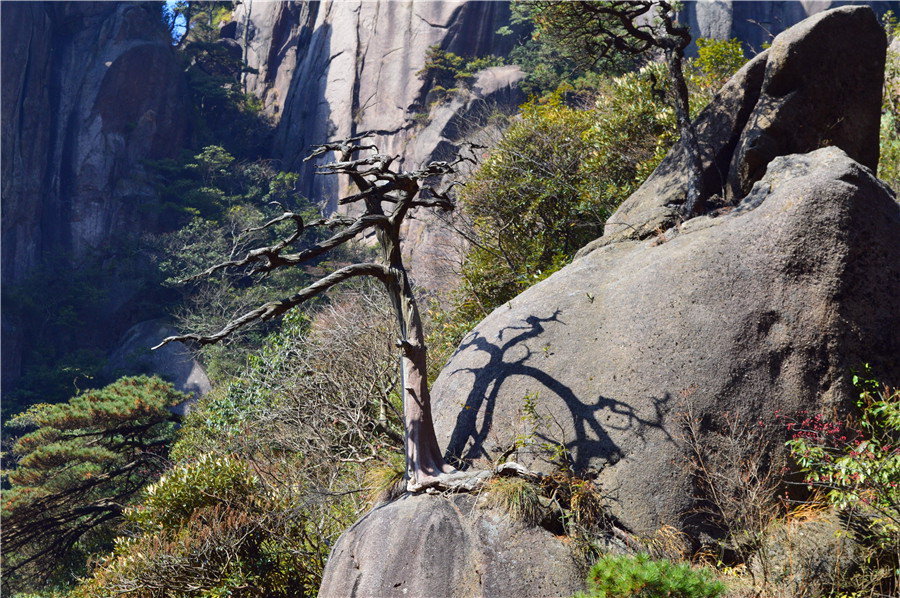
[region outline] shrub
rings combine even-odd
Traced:
[[[787,445],[804,475],[805,482],[812,488],[820,489],[831,503],[842,509],[872,514],[870,530],[880,543],[895,550],[900,548],[900,391],[882,386],[867,373],[854,375],[854,383],[859,391],[858,405],[861,410],[861,416],[845,424],[830,421],[818,414],[787,425],[794,435]]]
[[[631,596],[645,598],[714,598],[721,595],[726,589],[723,583],[714,580],[711,573],[706,568],[696,569],[685,563],[674,563],[664,560],[652,560],[646,553],[633,556],[604,556],[592,567],[588,577],[589,592],[576,595],[582,598],[618,598]]]
[[[36,405],[11,420],[8,425],[33,429],[15,442],[11,453],[19,460],[7,476],[9,488],[4,490],[2,507],[3,529],[4,584],[15,584],[21,581],[71,578],[72,572],[82,569],[85,556],[108,549],[123,509],[146,483],[154,479],[165,466],[165,455],[174,436],[174,425],[168,408],[188,398],[163,380],[141,376],[122,378],[102,389],[85,392],[65,403]]]
[[[720,40],[700,38],[696,40],[697,50],[697,56],[690,61],[687,76],[688,83],[692,93],[691,101],[692,115],[696,115],[715,95],[724,84],[741,68],[746,61],[741,43],[738,39]]]
[[[205,456],[192,463],[180,465],[149,489],[144,503],[129,511],[128,518],[136,527],[136,535],[118,538],[114,553],[102,560],[92,573],[73,593],[75,597],[100,597],[126,595],[136,598],[177,597],[250,596],[269,597],[314,595],[317,590],[323,564],[321,545],[324,541],[291,496],[268,487],[251,470],[250,465],[234,457]]]
[[[900,58],[900,51],[894,51],[889,47],[886,64],[880,135],[880,158],[878,168],[878,176],[889,184],[896,193],[900,193],[900,116]],[[884,15],[884,24],[889,40],[889,44],[893,47],[892,41],[900,38],[900,23],[890,10]]]

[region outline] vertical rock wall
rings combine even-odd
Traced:
[[[77,264],[79,259],[126,233],[139,233],[153,227],[154,191],[147,181],[141,162],[173,155],[185,142],[189,111],[186,88],[160,14],[159,3],[55,2],[4,2],[0,7],[2,22],[2,281],[6,285],[23,281],[46,257]],[[22,324],[4,320],[3,381],[13,380],[21,370]]]
[[[3,210],[3,282],[21,280],[47,252],[63,250],[75,260],[89,249],[101,246],[118,232],[140,232],[147,224],[139,207],[155,199],[142,174],[141,161],[169,156],[183,145],[188,113],[185,88],[165,28],[151,6],[134,3],[73,3],[11,2],[2,4],[3,147],[2,176]]]
[[[237,38],[244,46],[248,65],[259,72],[246,77],[246,90],[262,98],[266,111],[278,124],[273,156],[283,159],[283,166],[303,173],[301,194],[334,202],[339,192],[335,180],[313,176],[313,165],[301,162],[311,146],[328,139],[355,135],[359,132],[372,131],[382,151],[397,154],[410,166],[430,158],[430,151],[410,153],[405,150],[413,136],[415,114],[428,111],[425,99],[429,84],[417,75],[424,65],[428,47],[435,45],[468,57],[507,51],[494,32],[508,21],[509,9],[506,2],[469,2],[458,0],[426,2],[373,0],[367,1],[281,2],[249,0],[236,9]]]

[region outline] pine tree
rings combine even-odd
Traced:
[[[3,492],[2,509],[3,582],[6,589],[25,580],[46,581],[65,575],[73,563],[84,562],[83,556],[107,547],[122,512],[140,489],[157,478],[166,464],[165,457],[174,432],[173,415],[168,408],[188,398],[158,377],[123,377],[102,389],[84,392],[61,404],[38,404],[9,421],[10,426],[32,430],[16,440],[11,452],[17,463],[7,474],[9,489]]]

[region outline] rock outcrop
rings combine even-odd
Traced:
[[[495,36],[496,29],[508,22],[509,10],[507,3],[448,0],[429,2],[362,1],[336,2],[245,2],[235,10],[236,37],[244,46],[248,65],[260,73],[247,75],[246,90],[262,98],[267,113],[278,122],[274,154],[282,160],[284,166],[302,172],[301,193],[312,198],[327,198],[334,205],[339,191],[332,177],[314,177],[314,163],[302,163],[311,146],[330,139],[349,137],[362,132],[373,132],[373,139],[384,153],[399,155],[407,167],[416,167],[430,158],[434,147],[418,153],[407,148],[417,130],[416,116],[429,113],[425,101],[430,83],[418,75],[425,63],[428,48],[437,45],[446,50],[473,57],[491,53],[506,53],[511,42]]]
[[[409,169],[455,155],[461,142],[475,129],[485,126],[493,106],[511,112],[525,99],[516,86],[523,75],[517,67],[501,67],[479,75],[472,85],[444,102],[434,102],[430,96],[431,82],[420,74],[432,45],[467,57],[507,53],[513,40],[496,35],[496,31],[509,20],[509,8],[506,2],[451,0],[421,2],[382,0],[299,2],[256,1],[241,3],[234,13],[234,36],[244,47],[248,65],[259,73],[246,75],[245,88],[262,99],[265,111],[277,123],[273,154],[286,168],[300,172],[299,193],[324,204],[328,210],[337,210],[337,199],[349,192],[346,178],[315,176],[315,167],[330,158],[303,163],[313,145],[366,132],[383,153],[398,156],[396,166]],[[425,215],[411,222],[405,233],[410,268],[418,284],[433,289],[449,286],[455,278],[446,263],[458,253],[459,239]]]
[[[773,1],[760,1],[748,2],[740,0],[690,0],[683,3],[681,19],[690,26],[694,39],[700,37],[718,39],[739,39],[753,53],[760,52],[766,43],[771,42],[773,37],[795,24],[813,15],[850,3],[845,1],[825,0],[783,2]],[[879,17],[889,10],[900,13],[900,2],[890,1],[851,2],[856,5],[863,4],[869,5]]]
[[[3,198],[2,259],[4,283],[20,281],[47,254],[58,251],[74,260],[123,233],[147,231],[147,210],[156,200],[155,191],[146,183],[141,162],[173,155],[186,138],[188,115],[186,89],[169,38],[159,16],[148,5],[133,3],[92,3],[16,2],[3,4],[2,68],[3,82],[2,107],[3,138],[2,191]]]
[[[833,144],[867,167],[875,169],[878,159],[880,110],[885,61],[886,36],[868,7],[846,7],[819,13],[775,38],[770,49],[755,57],[734,76],[695,121],[704,167],[702,201],[723,198],[732,204],[745,196],[754,182],[762,177],[768,164],[775,156],[807,152]],[[582,255],[600,246],[623,239],[642,239],[680,223],[687,184],[682,173],[690,171],[683,146],[678,143],[644,184],[608,219],[602,237],[582,250]]]
[[[564,445],[577,469],[595,472],[617,518],[629,530],[647,534],[666,524],[698,534],[704,522],[691,514],[695,501],[681,425],[684,413],[700,420],[707,432],[722,425],[725,413],[748,424],[800,409],[842,410],[850,404],[849,369],[869,361],[887,382],[900,383],[900,207],[889,189],[865,166],[837,147],[808,147],[809,153],[780,156],[765,165],[765,173],[737,204],[688,221],[665,232],[658,220],[656,238],[630,239],[625,235],[595,246],[575,262],[493,312],[464,341],[433,387],[435,429],[450,454],[469,460],[494,457],[524,437]],[[725,131],[731,141],[706,139],[723,147],[723,163],[733,162],[727,149],[738,128],[745,139],[763,125],[733,126],[740,119],[733,114],[710,123],[708,131]],[[669,186],[661,185],[653,195],[640,190],[620,208],[652,218]],[[874,19],[867,8],[842,8],[818,16],[798,28],[808,32],[833,19],[857,22]],[[724,94],[711,110],[747,111],[738,95]],[[864,28],[875,40],[856,42],[885,50],[880,30]],[[759,63],[749,65],[737,78],[746,82],[758,78]],[[536,454],[518,457],[537,469],[551,467]],[[814,51],[789,33],[792,49]],[[539,416],[522,420],[526,399]],[[853,90],[854,98],[866,106],[867,90]],[[827,145],[827,133],[818,132],[816,145]],[[861,114],[856,106],[846,105],[847,116]],[[683,201],[676,191],[665,203]],[[678,177],[668,173],[673,188],[678,188]],[[868,160],[872,154],[861,151],[855,157]],[[869,113],[860,117],[862,124],[873,121]],[[829,65],[836,73],[846,70],[839,64]]]
[[[479,596],[521,598],[559,596],[570,596],[584,587],[582,571],[569,546],[547,530],[514,522],[506,515],[479,505],[473,495],[451,495],[446,497],[418,495],[404,497],[394,502],[376,507],[342,535],[334,548],[327,564],[319,594],[322,598],[401,597],[441,596],[446,598]]]
[[[108,358],[104,373],[107,378],[114,379],[126,375],[155,374],[172,383],[178,391],[191,395],[195,399],[209,392],[211,384],[202,365],[194,358],[189,349],[181,343],[171,343],[155,351],[151,351],[150,347],[157,345],[165,338],[179,334],[178,330],[164,320],[158,319],[141,322],[131,327],[123,336]],[[187,406],[182,403],[180,412]]]

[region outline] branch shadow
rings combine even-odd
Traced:
[[[518,326],[509,326],[500,331],[500,343],[494,344],[477,331],[460,346],[459,352],[473,350],[486,353],[490,359],[484,366],[476,368],[461,368],[454,373],[471,373],[474,378],[469,395],[459,414],[447,446],[446,457],[464,464],[481,457],[490,458],[484,445],[492,428],[499,395],[504,382],[517,375],[532,379],[564,402],[571,417],[573,437],[563,442],[540,433],[534,434],[544,440],[563,445],[571,457],[574,471],[586,471],[593,460],[612,465],[624,457],[625,453],[610,437],[609,430],[633,430],[641,439],[648,428],[664,430],[662,423],[672,397],[667,393],[653,400],[655,414],[649,418],[643,417],[627,402],[600,395],[593,400],[583,400],[568,386],[548,372],[527,363],[534,353],[525,346],[525,342],[542,334],[548,321],[566,325],[560,318],[560,309],[547,317],[529,316]],[[626,424],[600,424],[601,417],[610,418],[617,415],[617,420],[624,420]],[[523,355],[513,358],[511,352],[515,349]],[[502,340],[508,332],[514,334],[507,340]]]

